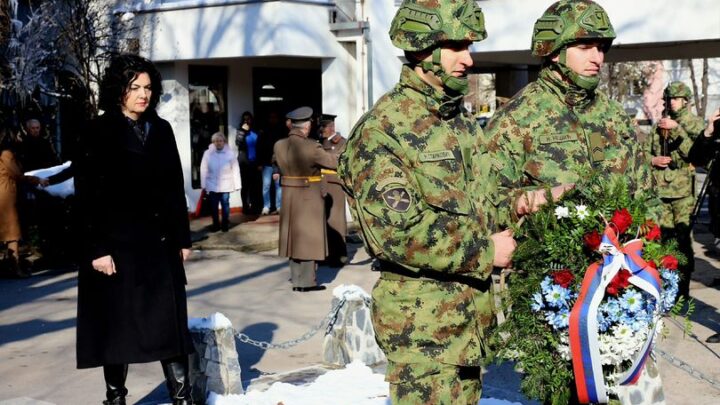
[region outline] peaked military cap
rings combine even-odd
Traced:
[[[311,120],[313,113],[313,109],[307,106],[302,106],[290,112],[286,115],[286,119],[287,118],[294,122],[300,122],[307,121]]]
[[[327,114],[323,113],[320,118],[319,121],[320,124],[326,124],[334,121],[337,116],[338,115]]]

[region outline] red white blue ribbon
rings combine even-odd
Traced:
[[[581,403],[607,403],[608,400],[600,357],[597,315],[598,308],[604,297],[606,288],[620,270],[625,269],[633,273],[628,281],[639,288],[646,291],[659,301],[662,286],[659,272],[647,264],[642,258],[642,240],[636,239],[621,246],[614,231],[610,226],[605,228],[600,249],[603,254],[603,263],[593,263],[586,271],[578,298],[570,313],[569,326],[570,347],[578,398]],[[642,348],[635,357],[630,368],[620,379],[620,385],[626,385],[636,382],[652,349],[652,339],[656,331],[651,330]]]

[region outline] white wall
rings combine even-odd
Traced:
[[[284,55],[322,57],[333,57],[338,51],[334,36],[328,29],[328,7],[287,2],[268,2],[264,3],[216,7],[202,7],[140,14],[135,18],[140,19],[142,48],[151,59],[157,61],[223,58],[253,56]]]

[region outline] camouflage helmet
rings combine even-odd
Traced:
[[[692,96],[692,91],[687,85],[682,82],[678,81],[674,81],[668,85],[668,86],[665,90],[665,95],[672,98],[684,98],[688,101]]]
[[[481,41],[487,37],[483,13],[474,0],[403,0],[391,24],[389,34],[394,46],[406,51],[420,51],[432,48],[445,41]]]
[[[568,45],[581,40],[603,40],[608,42],[608,46],[617,37],[606,11],[598,4],[590,0],[560,0],[550,6],[536,22],[533,29],[532,40],[532,55],[540,57],[549,56]]]

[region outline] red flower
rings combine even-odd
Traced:
[[[648,266],[652,268],[653,269],[657,270],[657,266],[655,262],[651,260],[647,262]]]
[[[661,231],[659,226],[651,221],[648,221],[647,225],[650,226],[650,229],[646,236],[646,240],[651,241],[660,240],[661,236]]]
[[[593,231],[583,236],[583,240],[585,245],[592,251],[597,250],[600,246],[602,240],[600,235],[597,230],[593,230]]]
[[[619,295],[618,294],[618,290],[614,285],[610,284],[606,289],[607,294],[615,296]]]
[[[661,267],[665,268],[669,270],[677,270],[678,268],[678,262],[677,258],[671,255],[665,255],[661,260]]]
[[[606,292],[611,295],[617,296],[620,290],[627,288],[630,284],[629,279],[632,275],[628,270],[622,269],[615,276],[611,281],[607,288],[606,287]]]
[[[629,212],[625,207],[621,210],[616,210],[611,220],[611,221],[616,227],[619,235],[625,233],[632,223],[633,219]]]
[[[567,269],[562,270],[551,273],[555,283],[565,288],[566,288],[574,281],[574,277],[572,273]]]

